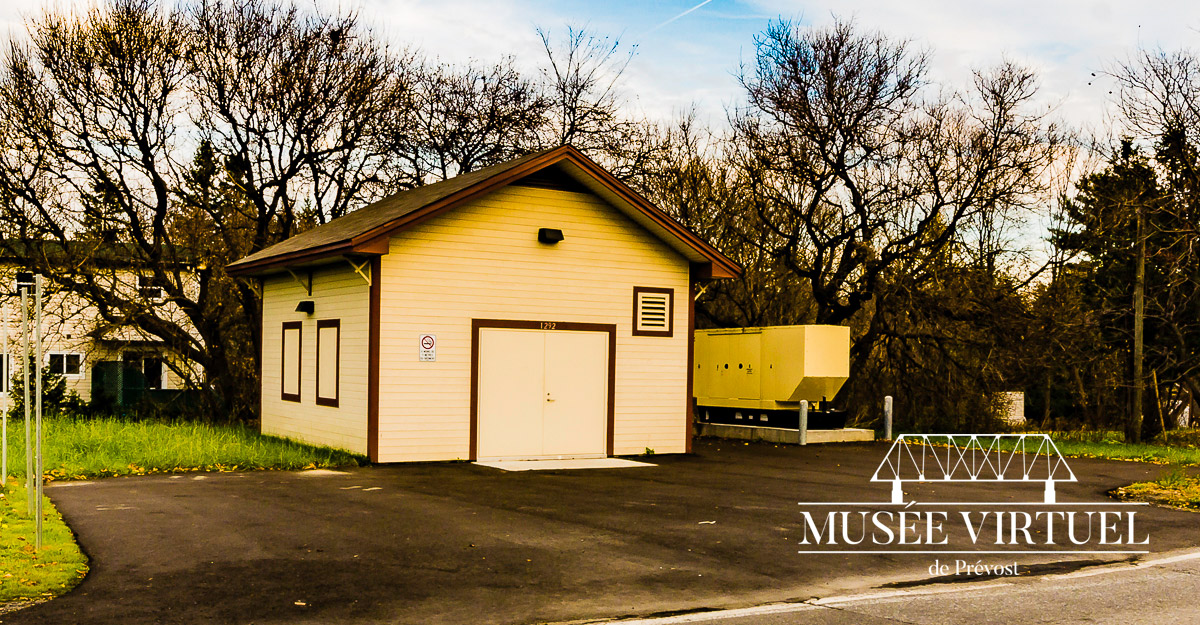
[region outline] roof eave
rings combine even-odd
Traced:
[[[263,275],[280,271],[288,267],[318,261],[333,256],[355,252],[354,247],[350,241],[345,241],[319,247],[271,256],[262,259],[237,261],[226,266],[226,271],[230,276],[241,277]]]
[[[630,188],[572,146],[564,145],[433,202],[419,209],[343,241],[254,260],[241,260],[226,266],[231,276],[251,276],[268,274],[291,266],[318,261],[328,257],[354,253],[378,255],[387,253],[391,238],[396,232],[516,181],[535,171],[565,160],[586,173],[623,201],[642,213],[658,227],[703,257],[712,268],[706,272],[711,279],[736,278],[743,274],[743,268]]]

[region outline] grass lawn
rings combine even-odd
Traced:
[[[1121,432],[1049,432],[1059,452],[1066,457],[1077,457],[1098,458],[1184,466],[1200,465],[1200,432],[1193,430],[1172,431],[1164,444],[1161,438],[1152,443],[1125,444]],[[1013,441],[1002,439],[1000,445],[1002,449],[1009,450],[1013,448]],[[1027,443],[1027,451],[1034,451]]]
[[[1200,476],[1186,474],[1182,469],[1177,467],[1176,469],[1165,473],[1156,480],[1148,482],[1140,482],[1118,489],[1116,494],[1121,498],[1156,503],[1170,506],[1193,509],[1200,509]]]
[[[1187,473],[1183,467],[1200,466],[1200,431],[1193,429],[1171,431],[1165,439],[1160,438],[1151,443],[1125,444],[1121,432],[1050,432],[1055,445],[1063,456],[1111,459],[1172,465],[1175,467],[1153,481],[1140,482],[1117,489],[1114,494],[1121,499],[1143,501],[1183,508],[1200,510],[1200,476]],[[1000,448],[1010,450],[1015,446],[1011,440],[1001,439]],[[1026,450],[1031,453],[1036,447],[1027,444]],[[966,440],[960,440],[959,444],[965,444]]]
[[[364,457],[344,451],[313,446],[261,435],[255,429],[238,425],[215,425],[185,422],[176,423],[98,418],[53,417],[43,420],[44,474],[47,480],[67,480],[130,475],[200,471],[233,471],[275,469],[288,470],[355,466],[367,462]],[[9,474],[24,476],[24,420],[9,420]]]
[[[0,495],[0,604],[50,598],[67,592],[82,579],[87,570],[87,560],[75,542],[72,533],[48,498],[44,499],[43,538],[41,551],[35,551],[35,518],[26,512],[26,491],[18,480],[11,477]]]

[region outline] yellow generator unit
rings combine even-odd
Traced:
[[[843,427],[845,412],[828,410],[826,406],[816,404],[833,398],[849,376],[849,327],[826,325],[798,325],[744,328],[701,330],[695,331],[694,392],[702,421],[785,427],[796,420],[800,400],[808,400],[813,409],[810,413],[810,427]]]

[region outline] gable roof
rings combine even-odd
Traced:
[[[226,266],[231,275],[262,275],[290,266],[314,263],[326,258],[352,254],[379,255],[387,253],[390,239],[393,234],[543,169],[555,166],[637,222],[691,261],[709,265],[709,277],[718,278],[741,276],[741,267],[571,146],[561,146],[528,155],[439,182],[398,193],[252,254]]]

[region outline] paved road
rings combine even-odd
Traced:
[[[468,464],[443,463],[371,467],[343,473],[271,472],[125,478],[54,486],[47,489],[91,558],[92,572],[76,590],[58,600],[1,617],[4,623],[324,623],[519,624],[750,606],[862,592],[902,580],[928,581],[928,555],[797,555],[798,501],[889,501],[889,486],[867,481],[887,449],[882,445],[788,447],[710,441],[698,443],[695,456],[654,457],[657,468],[509,473]],[[1059,485],[1059,501],[1103,501],[1107,489],[1159,475],[1164,469],[1131,462],[1071,461],[1080,483]],[[1200,545],[1200,524],[1192,513],[1150,507],[1139,514],[1139,525],[1151,533],[1154,553]],[[992,486],[939,484],[920,486],[913,493],[918,499],[1028,501],[1041,497],[1037,485]],[[1047,565],[1059,571],[1082,565],[1079,555],[1021,556],[1022,566]],[[1120,556],[1085,556],[1092,564]]]
[[[1193,551],[1146,562],[1135,566],[1116,566],[1015,581],[945,585],[827,599],[788,605],[770,605],[725,612],[617,622],[612,625],[892,625],[898,624],[915,625],[1007,625],[1011,623],[1069,625],[1195,625],[1200,619],[1200,552]]]

